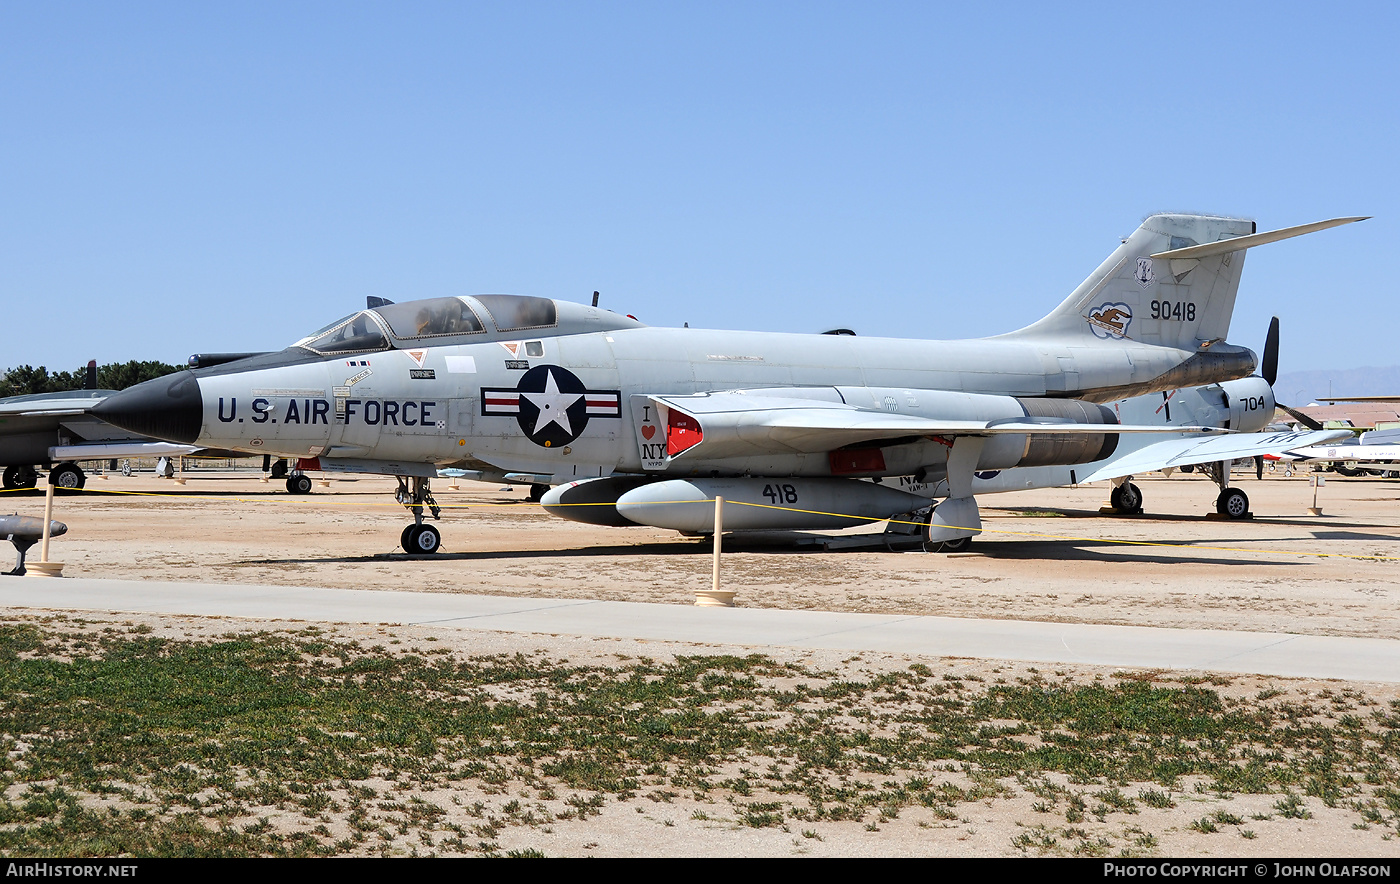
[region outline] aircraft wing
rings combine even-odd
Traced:
[[[1283,453],[1301,447],[1320,444],[1351,436],[1347,430],[1239,434],[1210,438],[1175,438],[1145,446],[1109,462],[1088,476],[1080,478],[1081,483],[1145,473],[1172,467],[1233,460],[1237,458]]]
[[[857,408],[841,402],[753,395],[737,392],[648,397],[655,403],[688,414],[699,423],[703,442],[696,448],[703,457],[727,457],[779,452],[820,453],[855,444],[912,437],[1016,434],[1191,433],[1226,433],[1215,427],[1166,427],[1159,425],[1085,424],[1024,417],[993,420],[956,420]]]
[[[0,415],[25,416],[67,416],[83,414],[115,391],[103,390],[81,390],[50,394],[30,394],[8,397],[0,399]]]
[[[1400,461],[1400,445],[1382,445],[1352,444],[1327,447],[1319,442],[1311,445],[1289,450],[1288,455],[1293,459],[1328,462],[1374,462],[1387,463]]]

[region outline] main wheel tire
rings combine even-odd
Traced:
[[[78,490],[84,487],[86,478],[84,472],[74,463],[62,463],[50,470],[49,481],[59,489],[70,490]]]
[[[1126,482],[1111,490],[1110,502],[1113,508],[1127,514],[1137,514],[1142,512],[1143,495],[1139,487],[1130,482]]]
[[[418,527],[416,523],[411,523],[401,532],[400,545],[405,552],[410,552],[412,548],[412,535]]]
[[[12,466],[5,468],[3,475],[3,487],[7,489],[20,489],[33,488],[37,483],[37,472],[30,466]]]
[[[299,495],[311,494],[313,485],[311,478],[306,474],[288,476],[286,482],[286,486],[289,493]]]
[[[965,536],[942,542],[940,552],[949,553],[962,552],[967,550],[970,546],[973,540],[972,536]]]
[[[1193,464],[1187,464],[1180,467],[1180,471],[1187,474],[1195,472],[1196,466]]]
[[[529,495],[528,499],[532,502],[537,502],[541,501],[544,495],[549,491],[551,486],[541,483],[535,483],[530,486]]]
[[[432,554],[438,551],[441,541],[440,534],[436,528],[428,524],[409,526],[412,530],[407,533],[408,544],[405,548],[408,553],[416,555],[425,555]]]
[[[1218,496],[1216,504],[1217,512],[1227,516],[1232,519],[1240,519],[1249,514],[1249,499],[1245,492],[1237,488],[1227,488]]]
[[[928,539],[928,527],[938,506],[933,506],[923,521],[923,525],[920,530],[923,537],[922,549],[925,553],[941,553],[960,552],[966,550],[972,542],[972,535],[945,541],[932,541]]]

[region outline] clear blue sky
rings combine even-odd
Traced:
[[[848,325],[863,334],[953,339],[1008,331],[1038,319],[1080,282],[1147,213],[1184,210],[1251,216],[1263,230],[1356,213],[1374,220],[1251,251],[1230,339],[1258,350],[1271,313],[1283,317],[1283,371],[1398,363],[1392,258],[1400,207],[1397,179],[1400,13],[1396,4],[1260,4],[606,3],[5,3],[0,9],[0,368],[27,363],[57,368],[137,358],[181,361],[194,351],[277,349],[376,295],[393,299],[503,291],[584,301],[600,289],[605,306],[655,324],[805,331]]]

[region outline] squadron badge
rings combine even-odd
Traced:
[[[1087,319],[1093,333],[1100,338],[1126,338],[1127,330],[1133,318],[1131,307],[1125,303],[1106,303],[1089,312]]]
[[[1135,278],[1139,285],[1146,288],[1152,285],[1154,281],[1153,260],[1150,256],[1142,256],[1137,258],[1137,266]]]

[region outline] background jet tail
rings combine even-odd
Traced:
[[[1053,312],[1035,324],[1000,337],[1054,338],[1072,343],[1126,339],[1192,351],[1208,343],[1223,340],[1228,334],[1247,248],[1364,219],[1353,216],[1257,234],[1254,221],[1202,215],[1159,214],[1148,217],[1130,237]]]

